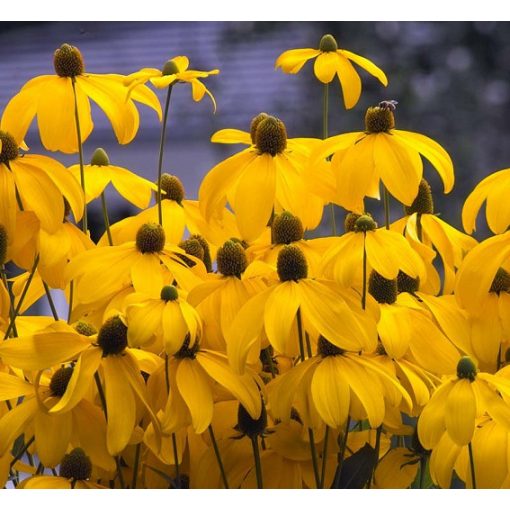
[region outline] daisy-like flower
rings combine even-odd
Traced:
[[[222,143],[239,143],[250,144],[248,148],[228,158],[209,171],[202,182],[199,192],[200,209],[206,221],[216,218],[221,220],[225,203],[228,202],[235,214],[238,227],[243,240],[250,242],[256,239],[267,226],[273,213],[287,210],[301,217],[305,228],[316,228],[322,216],[323,202],[319,197],[308,195],[304,170],[311,150],[319,141],[315,139],[288,139],[284,122],[262,112],[252,120],[250,133],[233,129],[222,130],[213,135],[211,141]]]
[[[406,239],[400,234],[384,228],[377,228],[376,222],[367,214],[353,215],[346,225],[352,230],[332,242],[331,246],[324,255],[322,262],[323,272],[327,277],[331,277],[344,286],[349,286],[358,281],[363,268],[363,260],[366,253],[367,267],[372,269],[388,280],[396,279],[400,270],[413,278],[425,279],[425,267],[421,258],[412,248]]]
[[[398,381],[368,357],[343,350],[320,336],[317,355],[297,365],[288,372],[271,382],[268,388],[269,402],[274,416],[285,421],[289,420],[294,399],[299,395],[305,399],[309,393],[317,411],[326,424],[335,429],[344,426],[348,416],[357,420],[368,419],[371,427],[376,429],[383,421],[385,416],[386,400],[388,400],[388,406],[398,406],[404,399],[407,409],[413,408],[410,397]]]
[[[489,228],[496,234],[501,234],[505,232],[510,224],[510,209],[507,204],[506,197],[504,192],[510,184],[510,169],[503,169],[488,176],[478,183],[474,189],[467,198],[464,204],[462,212],[462,222],[465,231],[470,234],[475,230],[477,214],[485,201],[486,203],[486,217]]]
[[[66,276],[69,281],[75,280],[75,295],[76,303],[85,303],[100,302],[132,284],[135,291],[158,295],[164,285],[165,268],[170,272],[182,288],[189,289],[201,281],[198,275],[205,274],[205,269],[201,261],[194,257],[195,265],[190,269],[179,255],[186,255],[184,250],[166,243],[164,230],[160,225],[153,223],[148,223],[139,228],[135,240],[118,246],[110,246],[100,247],[80,254],[73,258],[66,269]]]
[[[205,94],[210,97],[216,112],[216,103],[214,97],[211,93],[200,80],[211,75],[215,75],[219,73],[219,69],[214,69],[210,71],[199,71],[189,69],[189,59],[185,56],[178,56],[167,61],[161,70],[153,68],[145,68],[129,75],[125,78],[124,82],[129,88],[129,92],[131,95],[138,85],[143,84],[149,81],[157,88],[162,89],[179,82],[184,83],[189,83],[192,88],[192,97],[195,102],[201,101]]]
[[[90,481],[92,473],[92,463],[90,459],[82,448],[75,448],[64,456],[60,463],[59,476],[34,476],[23,481],[17,488],[24,489],[106,489],[107,487]]]
[[[23,137],[18,138],[9,131],[3,131],[4,123],[0,132],[1,147],[0,156],[0,188],[2,199],[0,209],[0,218],[9,236],[15,237],[16,212],[19,208],[16,198],[16,190],[19,194],[20,204],[24,210],[33,211],[40,223],[41,227],[49,233],[54,233],[61,227],[64,214],[64,198],[66,198],[77,222],[81,217],[83,212],[84,200],[83,193],[77,180],[57,161],[49,157],[32,154],[26,154],[20,155],[19,148]]]
[[[305,63],[312,58],[316,58],[314,65],[314,73],[317,79],[325,84],[332,82],[336,75],[338,77],[343,94],[345,108],[349,109],[354,107],[357,103],[361,94],[361,80],[352,62],[358,65],[381,82],[385,87],[389,83],[384,72],[372,62],[364,57],[343,49],[339,49],[337,42],[331,34],[327,34],[322,37],[318,50],[312,48],[287,50],[276,59],[275,68],[281,68],[286,73],[294,74],[299,72]]]
[[[417,194],[423,171],[422,156],[429,160],[439,174],[443,182],[445,193],[451,192],[454,182],[454,174],[453,165],[449,155],[438,143],[421,134],[396,129],[392,103],[382,102],[379,106],[368,108],[365,117],[365,131],[342,134],[328,138],[314,151],[310,158],[311,167],[318,160],[322,160],[332,155],[332,169],[336,176],[337,184],[335,202],[350,211],[363,212],[363,197],[380,198],[380,181],[382,181],[388,192],[405,205],[411,205]]]
[[[13,97],[6,107],[2,117],[2,127],[11,133],[15,140],[19,143],[23,140],[33,119],[37,116],[39,132],[42,144],[47,150],[74,153],[78,151],[75,120],[75,101],[77,108],[82,142],[86,141],[93,128],[90,102],[90,98],[103,110],[111,123],[119,143],[126,144],[132,141],[138,130],[139,124],[139,114],[134,101],[144,104],[156,111],[160,120],[162,116],[161,107],[157,96],[145,85],[137,85],[131,92],[130,97],[126,98],[126,89],[124,85],[125,76],[114,74],[99,75],[85,72],[85,66],[80,50],[68,44],[64,44],[54,52],[54,66],[56,75],[45,75],[34,78],[25,84],[17,95]]]
[[[100,196],[110,182],[120,194],[127,200],[138,208],[143,209],[147,207],[151,198],[151,192],[157,189],[156,185],[125,168],[111,165],[108,155],[103,148],[97,148],[92,156],[90,164],[83,167],[85,175],[86,185],[86,202],[89,203]],[[80,165],[74,165],[68,169],[75,177],[79,183],[80,178]]]
[[[227,335],[227,352],[231,363],[235,370],[242,373],[250,350],[254,349],[259,352],[261,335],[265,332],[267,338],[276,351],[293,357],[302,348],[298,344],[298,329],[302,328],[315,339],[319,334],[329,338],[332,343],[339,348],[354,351],[374,351],[376,346],[375,321],[370,310],[362,310],[359,301],[359,295],[353,291],[340,289],[330,282],[316,280],[308,278],[308,267],[306,259],[300,249],[295,246],[285,246],[279,253],[277,263],[278,282],[252,297],[241,309],[234,321]]]
[[[167,354],[172,355],[180,349],[187,338],[189,347],[193,347],[198,337],[202,337],[202,322],[196,310],[184,299],[180,296],[177,288],[172,285],[165,285],[158,296],[134,293],[126,298],[126,318],[128,325],[128,344],[132,347],[139,347],[149,343],[155,337],[161,341]]]
[[[102,326],[98,332],[89,324],[79,322],[76,326],[76,331],[65,323],[58,322],[49,327],[45,331],[3,342],[0,346],[0,356],[6,364],[26,371],[39,370],[77,360],[65,390],[58,402],[54,402],[49,412],[55,415],[71,410],[89,391],[91,380],[97,372],[104,386],[104,403],[107,416],[106,444],[109,455],[116,455],[124,449],[130,440],[136,425],[136,414],[138,405],[142,403],[159,435],[159,423],[148,403],[145,383],[138,364],[136,349],[129,349],[127,341],[128,329],[120,316],[111,316]]]
[[[457,366],[457,375],[449,377],[438,387],[421,413],[418,423],[418,432],[420,441],[425,449],[432,449],[437,446],[446,431],[450,440],[459,446],[469,445],[473,437],[476,419],[487,413],[495,421],[508,428],[510,424],[510,407],[507,402],[510,397],[510,381],[502,375],[478,372],[475,364],[470,357],[466,356],[460,359]]]
[[[426,180],[422,178],[417,196],[411,205],[404,208],[407,216],[391,224],[391,229],[405,234],[407,238],[412,240],[414,247],[418,241],[434,249],[441,256],[444,274],[443,294],[450,294],[453,290],[455,279],[455,272],[460,265],[466,253],[470,251],[477,243],[475,239],[455,229],[434,214],[434,207],[432,194],[430,186]]]

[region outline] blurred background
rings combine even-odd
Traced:
[[[386,72],[390,83],[386,89],[374,78],[361,70],[363,92],[357,107],[345,111],[337,79],[330,87],[330,135],[362,129],[365,109],[385,99],[396,99],[399,103],[396,115],[397,128],[424,133],[442,144],[452,156],[456,173],[456,186],[450,195],[444,196],[437,174],[426,164],[424,173],[435,191],[436,211],[458,228],[462,203],[478,181],[490,173],[510,166],[510,124],[508,116],[510,100],[510,32],[508,23],[480,22],[118,22],[58,22],[14,23],[0,22],[0,111],[27,80],[40,74],[53,74],[52,57],[54,50],[65,42],[79,46],[88,72],[129,74],[143,67],[161,67],[167,59],[180,55],[188,55],[193,69],[205,70],[220,69],[220,75],[205,79],[206,85],[216,97],[218,108],[216,115],[207,96],[201,103],[193,103],[189,84],[175,86],[171,101],[164,171],[178,175],[184,183],[188,198],[196,198],[200,181],[211,167],[241,147],[211,144],[208,139],[216,130],[227,127],[248,129],[251,118],[263,110],[285,120],[290,137],[320,137],[322,122],[322,85],[313,77],[312,64],[308,63],[298,75],[286,75],[274,69],[274,62],[280,53],[291,48],[316,48],[323,33],[333,33],[341,47],[369,58]],[[95,130],[85,144],[85,157],[88,162],[95,148],[102,145],[109,153],[112,164],[126,167],[152,180],[156,177],[160,125],[153,111],[140,105],[141,121],[139,134],[131,144],[119,147],[105,115],[97,107],[93,111]],[[110,189],[108,195],[113,222],[136,211]],[[90,222],[95,239],[103,230],[98,203]],[[34,124],[26,139],[33,152],[42,151]],[[77,156],[52,155],[67,165],[77,163]],[[477,238],[486,234],[484,217],[479,217]],[[383,206],[371,202],[368,207],[378,215]],[[393,204],[392,213],[394,218],[401,214],[400,206]],[[323,233],[327,233],[329,215],[325,215]],[[343,217],[343,210],[337,209],[339,222]]]

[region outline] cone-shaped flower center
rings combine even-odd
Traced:
[[[176,64],[173,60],[168,60],[164,65],[162,69],[162,74],[163,76],[167,76],[179,73],[179,69]]]
[[[146,223],[139,228],[136,237],[136,248],[142,253],[156,253],[163,250],[165,243],[165,232],[161,225],[154,223]]]
[[[476,366],[472,359],[468,356],[463,356],[459,361],[457,367],[457,375],[459,379],[468,379],[472,381],[476,378],[477,371]]]
[[[431,188],[428,182],[424,179],[422,179],[419,185],[418,193],[413,202],[410,206],[404,206],[404,210],[406,215],[410,215],[414,213],[423,214],[433,214],[434,208],[432,193]]]
[[[263,403],[262,406],[262,410],[260,415],[257,419],[253,419],[241,403],[239,404],[238,411],[238,419],[236,429],[242,434],[251,438],[258,436],[263,435],[267,427],[267,412]]]
[[[289,244],[303,239],[304,231],[302,223],[300,219],[289,212],[286,211],[275,216],[272,225],[272,235],[273,243],[278,244]]]
[[[205,238],[199,234],[195,234],[189,237],[190,240],[197,240],[202,247],[203,251],[203,255],[202,259],[206,268],[207,272],[212,272],[212,262],[210,252],[209,245]]]
[[[76,448],[64,456],[60,465],[60,476],[68,479],[77,480],[86,480],[90,478],[92,470],[92,464],[90,458],[87,456],[82,448]]]
[[[97,332],[96,328],[92,325],[88,323],[83,321],[79,321],[74,327],[75,330],[80,334],[88,337],[98,333]]]
[[[250,126],[250,132],[252,143],[252,144],[256,145],[256,133],[258,126],[262,120],[263,120],[269,117],[268,113],[262,112],[255,116],[252,120]]]
[[[368,289],[369,293],[380,303],[392,304],[396,301],[398,293],[397,283],[397,279],[388,280],[375,271],[373,269],[369,278]]]
[[[181,348],[174,355],[175,358],[180,359],[186,358],[195,359],[197,354],[200,349],[199,341],[196,341],[190,349],[190,336],[188,333]]]
[[[323,357],[332,356],[342,355],[345,351],[333,344],[327,340],[321,335],[319,338],[317,348],[319,354]]]
[[[6,230],[4,226],[0,224],[0,265],[3,265],[6,261],[7,253],[8,239],[8,235]]]
[[[258,123],[255,133],[255,145],[261,154],[269,154],[273,156],[283,152],[287,145],[287,133],[284,123],[280,120],[272,116],[268,116]]]
[[[394,113],[391,109],[378,106],[376,107],[368,107],[365,117],[365,130],[369,133],[374,133],[387,132],[395,127]]]
[[[178,299],[178,291],[176,287],[172,285],[167,285],[162,288],[160,295],[161,299],[167,302],[170,301],[174,301]]]
[[[122,321],[119,316],[114,316],[107,320],[100,329],[98,334],[97,341],[103,352],[103,357],[110,355],[114,355],[122,353],[128,344],[127,337],[127,326]]]
[[[51,391],[53,396],[62,397],[66,390],[70,379],[73,373],[73,367],[64,367],[57,370],[53,375],[51,379],[49,387]]]
[[[282,248],[278,255],[277,262],[277,272],[279,277],[282,282],[287,281],[297,281],[303,278],[307,278],[308,270],[308,265],[305,256],[299,248],[295,246],[290,245]]]
[[[344,229],[346,233],[356,231],[356,222],[362,215],[352,212],[350,212],[346,214],[344,221]]]
[[[10,134],[5,131],[0,130],[0,140],[2,143],[2,148],[0,154],[0,164],[5,164],[12,160],[16,159],[19,155],[18,146],[14,139]]]
[[[510,275],[504,268],[499,268],[494,278],[490,288],[490,292],[498,293],[503,292],[510,292]]]
[[[241,244],[232,240],[230,240],[225,242],[223,246],[218,249],[217,256],[217,263],[218,271],[225,276],[235,276],[240,278],[242,273],[244,272],[248,264],[245,251]]]
[[[185,192],[184,187],[180,179],[176,176],[165,173],[161,177],[161,188],[165,193],[161,198],[172,200],[180,204],[185,197]]]
[[[377,224],[369,214],[365,214],[358,217],[355,221],[353,230],[356,232],[363,232],[372,231],[377,228]]]
[[[336,52],[338,48],[338,45],[336,40],[333,35],[329,34],[325,34],[321,39],[319,46],[319,50],[323,52]]]
[[[204,251],[203,247],[200,242],[196,239],[191,238],[180,242],[178,246],[183,249],[186,253],[195,257],[203,261],[204,255]],[[193,267],[195,264],[195,262],[187,257],[180,255],[180,256],[189,267]]]
[[[110,162],[109,158],[106,152],[103,148],[97,148],[94,152],[92,156],[90,164],[92,165],[99,166],[107,166],[111,163]]]
[[[68,44],[64,44],[54,52],[54,67],[58,76],[63,77],[74,77],[83,74],[85,68],[82,56],[79,50],[75,47]]]
[[[419,290],[420,281],[420,277],[413,278],[400,270],[397,277],[397,283],[398,293],[407,292],[412,294]]]

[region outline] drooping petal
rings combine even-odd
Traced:
[[[15,191],[15,180],[13,174],[4,164],[0,164],[0,191],[2,198],[0,202],[0,220],[7,232],[7,235],[11,238],[16,238],[15,234],[16,222],[16,213],[17,207]]]
[[[135,291],[144,293],[148,295],[158,295],[163,286],[163,281],[162,266],[157,256],[153,253],[141,253],[131,267],[131,278]]]
[[[414,480],[417,474],[420,463],[411,461],[415,460],[410,456],[410,451],[406,448],[397,447],[391,450],[381,459],[376,468],[374,476],[375,486],[379,489],[405,489],[409,487]]]
[[[429,465],[432,481],[440,487],[446,489],[450,488],[454,467],[462,448],[454,442],[447,433],[444,433],[436,447],[432,452]]]
[[[286,51],[278,57],[275,63],[275,68],[282,68],[283,72],[293,74],[298,73],[305,63],[310,59],[320,54],[320,50],[307,48],[303,49],[295,49]]]
[[[34,392],[34,388],[33,385],[14,375],[0,371],[0,401],[15,399],[21,396],[28,395]]]
[[[126,309],[126,314],[128,325],[128,343],[130,347],[139,347],[149,342],[152,337],[161,327],[164,304],[161,300],[149,300],[143,303],[136,303],[128,305]]]
[[[361,94],[361,79],[349,60],[344,56],[341,50],[336,53],[338,60],[336,63],[336,73],[340,82],[343,94],[345,109],[352,109],[357,103]]]
[[[144,85],[138,85],[131,89],[130,95],[130,99],[141,103],[153,109],[157,113],[159,121],[162,122],[162,112],[161,105],[157,96],[152,90]]]
[[[218,131],[213,134],[210,141],[213,143],[234,144],[241,144],[252,145],[251,135],[248,132],[236,129],[223,129]]]
[[[125,199],[141,209],[146,208],[149,204],[152,192],[158,188],[151,182],[137,175],[124,168],[111,165],[107,168],[114,187]]]
[[[384,86],[388,86],[388,80],[384,72],[377,66],[373,62],[366,58],[346,50],[342,49],[338,51],[350,60],[354,62],[380,81]]]
[[[51,468],[54,467],[60,463],[67,450],[71,436],[72,428],[72,415],[69,413],[64,413],[60,415],[48,414],[40,410],[36,413],[34,423],[35,443],[39,457],[44,466]]]
[[[7,413],[3,415],[0,421],[0,456],[2,456],[12,447],[13,443],[36,413],[39,405],[35,398],[31,398],[25,400],[20,404]]]
[[[178,351],[182,346],[188,333],[188,328],[179,305],[177,302],[169,302],[165,304],[162,316],[163,334],[163,339],[166,352],[170,355]]]
[[[335,52],[324,52],[318,55],[314,63],[314,73],[318,80],[324,83],[330,83],[335,75],[339,66],[341,65],[340,62],[341,57]]]
[[[476,402],[470,380],[465,379],[461,379],[454,384],[446,399],[445,416],[445,423],[448,434],[453,441],[460,446],[467,445],[472,439],[475,427],[476,409]]]

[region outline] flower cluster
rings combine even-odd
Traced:
[[[0,124],[0,376],[0,485],[21,488],[385,488],[431,487],[510,488],[510,313],[510,214],[505,195],[510,169],[486,177],[467,198],[462,214],[464,234],[446,223],[435,213],[432,190],[424,176],[424,159],[440,175],[446,194],[454,188],[454,166],[444,146],[422,134],[396,128],[397,102],[389,99],[367,109],[361,131],[328,136],[329,83],[338,77],[346,110],[355,106],[361,94],[361,80],[353,62],[387,86],[386,74],[369,60],[342,48],[330,34],[323,36],[317,49],[293,49],[280,54],[275,66],[293,75],[314,57],[314,74],[324,87],[324,138],[288,138],[285,121],[262,112],[241,130],[221,129],[210,141],[245,146],[205,174],[196,200],[188,199],[180,178],[162,171],[172,87],[189,84],[195,102],[209,95],[216,111],[216,99],[201,81],[220,72],[190,70],[188,57],[176,56],[159,69],[146,68],[127,76],[88,74],[80,50],[65,43],[54,54],[55,75],[33,77],[5,107]],[[92,131],[91,99],[105,112],[120,144],[130,143],[139,131],[139,104],[152,108],[162,122],[157,173],[152,182],[114,164],[100,147],[86,163],[83,147]],[[23,140],[35,116],[42,144],[48,150],[78,155],[78,163],[66,169],[57,159],[31,153]],[[110,184],[141,212],[110,225],[104,190]],[[91,240],[87,222],[87,203],[101,199],[106,230],[97,244]],[[471,235],[484,200],[493,237],[479,243]],[[52,298],[52,289],[65,291],[69,314],[61,318]],[[35,316],[24,313],[39,300],[48,300],[53,316]],[[331,214],[331,236],[316,235],[327,205]],[[390,219],[390,199],[402,204],[402,217]],[[385,223],[379,227],[373,216],[379,206],[367,198],[379,199]],[[167,92],[164,108],[148,83]],[[339,207],[345,212],[344,233],[337,234]]]

